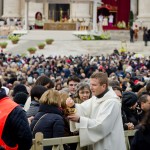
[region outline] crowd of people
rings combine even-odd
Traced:
[[[140,58],[135,57],[135,53],[125,52],[121,53],[117,50],[114,50],[112,54],[105,56],[104,55],[98,56],[83,55],[79,56],[51,56],[45,57],[45,55],[28,57],[24,56],[0,53],[0,114],[0,143],[1,149],[11,149],[28,150],[32,145],[32,140],[37,132],[42,132],[45,138],[51,138],[78,135],[80,136],[80,144],[84,149],[97,150],[103,149],[114,150],[126,150],[124,135],[124,130],[131,130],[138,129],[131,143],[131,150],[137,150],[142,148],[148,149],[150,145],[150,122],[149,118],[150,112],[150,56]],[[64,150],[75,150],[77,145],[75,144],[64,145]],[[43,148],[45,150],[52,149],[52,147],[48,146]]]

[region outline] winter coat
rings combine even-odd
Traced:
[[[35,116],[30,126],[33,134],[33,138],[34,138],[36,133],[38,132],[42,132],[45,139],[46,138],[50,138],[63,137],[64,135],[64,121],[61,110],[56,106],[49,105],[43,104],[41,104],[39,110],[39,111]],[[48,150],[52,148],[49,146],[48,146],[44,148],[44,150]]]
[[[27,117],[35,116],[38,112],[39,110],[40,105],[38,101],[32,100],[30,105],[29,110],[28,108],[26,115],[27,113]]]
[[[138,129],[140,130],[137,130],[131,144],[131,149],[129,150],[149,150],[150,148],[150,125],[145,126],[144,127],[142,126]]]
[[[122,112],[123,126],[125,123],[129,123],[130,122],[134,124],[135,127],[138,123],[139,121],[139,118],[136,110],[132,110],[127,107],[123,106],[122,108]],[[126,129],[124,125],[124,129],[127,130],[127,127]]]
[[[14,108],[14,109],[9,115],[6,121],[2,136],[3,141],[9,146],[14,147],[17,143],[18,145],[18,150],[29,150],[31,148],[32,144],[32,137],[31,130],[30,130],[26,115],[24,110],[19,106],[18,106]],[[6,97],[7,97],[4,89],[0,89],[0,100]]]

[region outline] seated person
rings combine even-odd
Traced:
[[[35,15],[35,29],[43,29],[43,25],[42,14],[41,12],[37,12]]]

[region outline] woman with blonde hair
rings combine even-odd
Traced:
[[[62,110],[60,109],[61,105],[61,100],[59,92],[52,89],[51,89],[47,91],[42,95],[42,96],[39,101],[40,102],[40,106],[39,111],[35,116],[30,126],[33,134],[33,138],[34,138],[36,133],[38,132],[42,132],[44,136],[44,138],[50,138],[63,137],[64,135],[64,120]],[[50,150],[53,148],[49,146],[46,147],[44,147],[44,150]]]

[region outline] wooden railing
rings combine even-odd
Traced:
[[[53,146],[52,150],[64,150],[63,145],[64,144],[65,144],[77,143],[77,149],[75,150],[80,150],[83,148],[80,148],[80,141],[79,136],[71,136],[67,137],[55,138],[44,139],[43,136],[43,134],[39,132],[40,133],[36,133],[35,138],[34,140],[33,138],[33,144],[31,150],[43,150],[43,147],[46,146]],[[126,131],[125,132],[125,138],[127,150],[131,149],[130,148],[130,146],[129,137],[133,137],[136,131],[137,130],[128,130]]]

